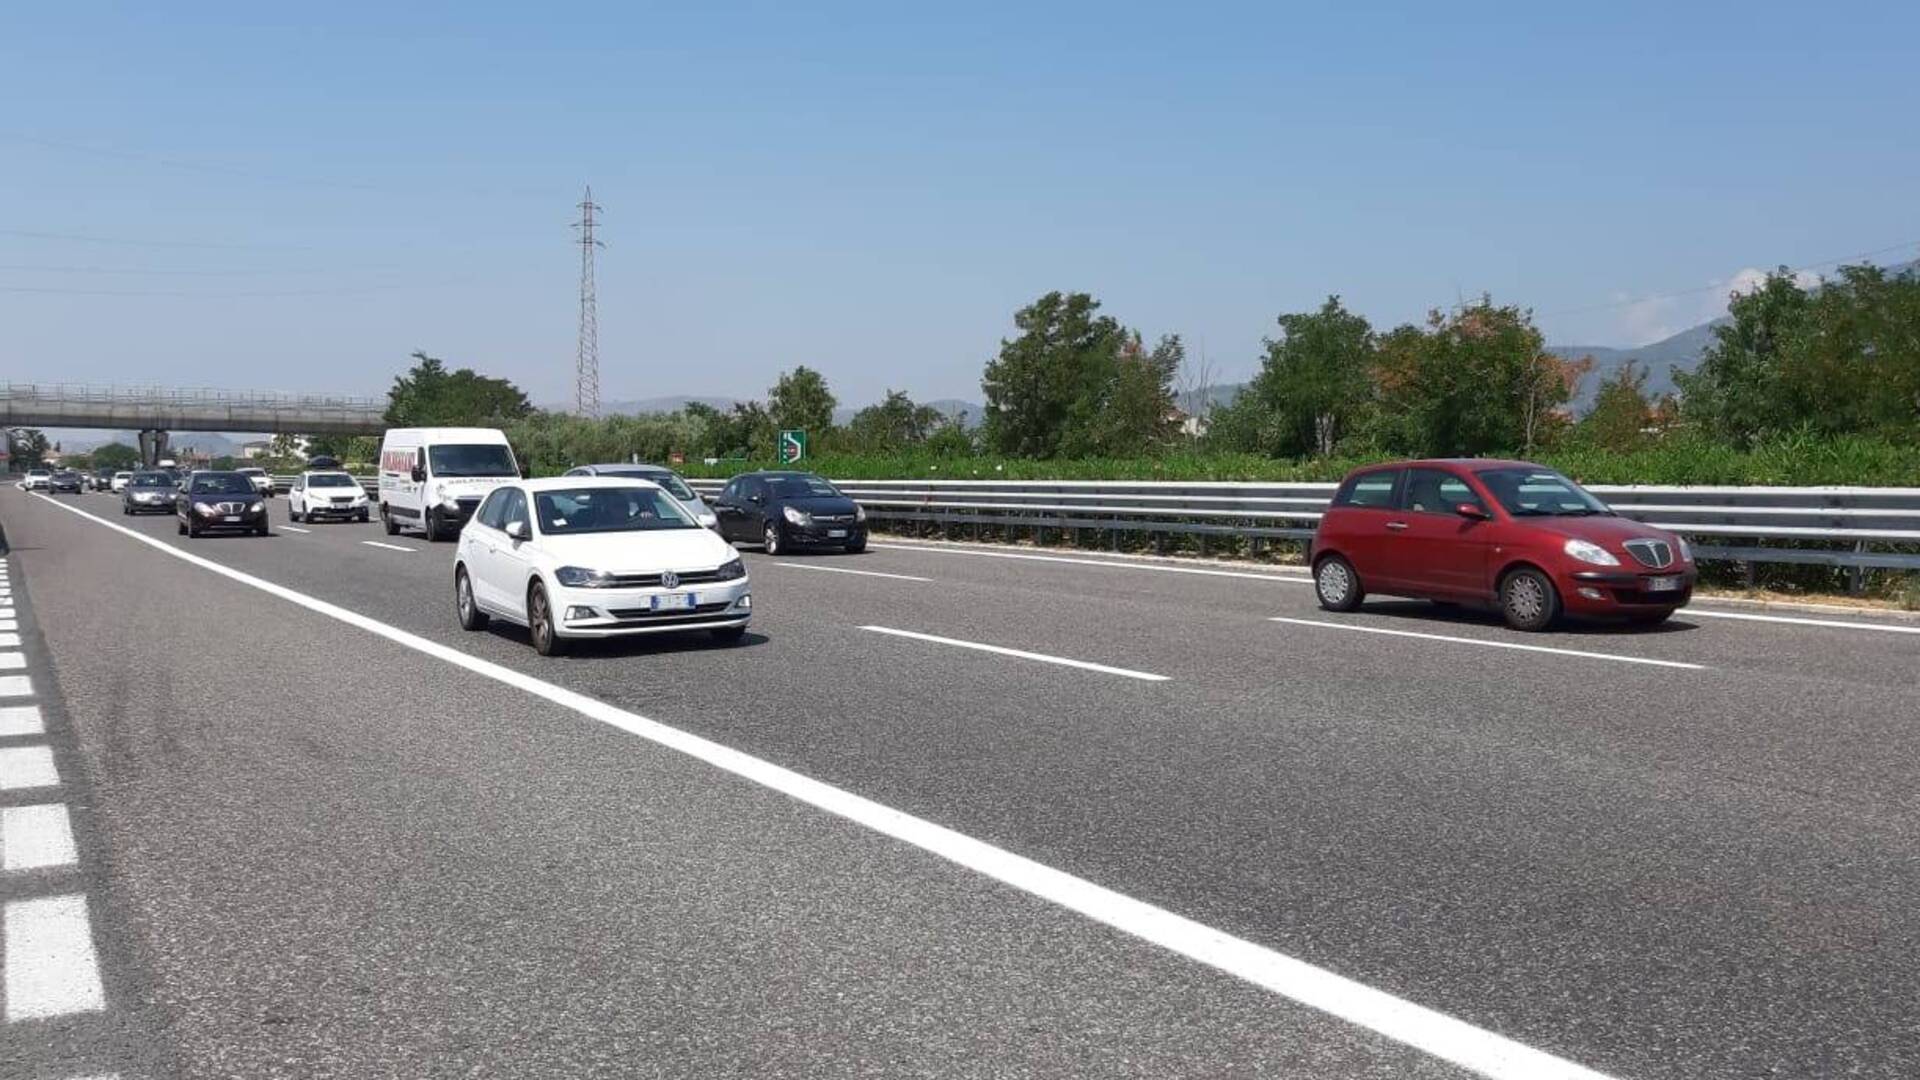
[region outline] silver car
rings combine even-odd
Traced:
[[[634,478],[650,481],[658,485],[690,511],[702,527],[718,530],[718,516],[680,476],[668,467],[647,464],[611,463],[578,466],[568,470],[564,476],[588,476]]]

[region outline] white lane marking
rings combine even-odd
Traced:
[[[14,632],[0,632],[0,647],[5,647],[18,648],[22,644],[18,633]]]
[[[0,867],[7,871],[18,871],[69,866],[77,863],[77,853],[67,807],[58,803],[0,808]]]
[[[0,707],[0,737],[9,737],[40,734],[44,732],[44,722],[38,705]]]
[[[1248,579],[1287,584],[1311,584],[1311,580],[1303,571],[1247,572],[1171,566],[1147,563],[1135,564],[1096,559],[936,547],[932,546],[870,543],[869,548],[879,550],[909,551],[1092,566],[1118,570],[1151,571],[1202,576]]]
[[[283,531],[304,534],[309,533],[311,530],[290,525],[280,525],[278,528]]]
[[[17,631],[18,625],[17,620],[9,618],[0,618],[0,631]]]
[[[860,629],[881,634],[1052,664],[1146,681],[1159,682],[1170,680],[1166,676],[1039,653],[875,625],[863,625]]]
[[[223,565],[79,509],[45,500],[172,557],[538,698],[692,758],[926,852],[1279,995],[1496,1080],[1608,1080],[1601,1073],[1083,879],[723,745],[408,632],[359,613]]]
[[[932,582],[931,578],[900,574],[847,568],[790,562],[776,562],[771,565],[808,570],[831,572],[917,582]]]
[[[416,551],[414,548],[382,542],[366,540],[360,543],[368,546],[401,552],[412,553]]]
[[[21,670],[27,666],[24,654],[19,652],[0,652],[0,670]]]
[[[1269,621],[1288,624],[1413,638],[1445,642],[1525,651],[1690,670],[1704,670],[1704,665],[1682,662],[1499,641],[1324,621],[1283,617],[1271,617]]]
[[[60,781],[50,748],[43,744],[13,747],[0,747],[0,790],[18,790],[59,785]]]
[[[9,1022],[104,1009],[104,995],[93,947],[86,896],[66,895],[7,902],[4,919],[4,949],[6,1018]]]
[[[1697,616],[1738,620],[1905,634],[1920,634],[1920,626],[1894,625],[1811,618],[1755,614],[1740,612],[1712,611],[1690,606],[1679,613],[1682,617]]]
[[[9,619],[16,618],[15,609],[9,604],[0,604],[0,618],[7,618]]]
[[[31,697],[34,693],[30,677],[23,675],[0,676],[0,697]]]

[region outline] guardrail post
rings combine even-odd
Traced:
[[[1859,595],[1864,592],[1865,580],[1865,567],[1856,562],[1849,570],[1849,592],[1853,595]],[[1855,544],[1855,553],[1865,555],[1867,548],[1867,542],[1860,541]]]

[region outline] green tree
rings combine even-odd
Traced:
[[[903,391],[888,390],[882,402],[858,410],[847,425],[845,441],[852,449],[869,452],[886,451],[922,445],[949,422],[946,416],[932,406],[917,404]]]
[[[820,372],[801,365],[789,372],[782,373],[770,390],[767,410],[776,426],[782,429],[804,429],[816,438],[824,436],[832,427],[833,412],[838,403]]]
[[[1488,297],[1450,313],[1432,312],[1425,327],[1403,326],[1380,338],[1374,380],[1379,407],[1373,433],[1383,447],[1395,452],[1447,456],[1466,456],[1519,450],[1529,452],[1547,441],[1546,436],[1566,421],[1560,411],[1575,391],[1581,367],[1548,354],[1529,313],[1514,306],[1495,306]]]
[[[1069,411],[1069,423],[1061,439],[1060,453],[1075,457],[1132,457],[1151,452],[1169,441],[1177,424],[1173,387],[1174,377],[1184,361],[1184,347],[1178,336],[1163,337],[1152,350],[1145,349],[1138,333],[1127,332],[1116,355],[1104,364],[1105,371],[1096,370]]]
[[[21,470],[40,466],[51,447],[43,432],[37,429],[25,428],[10,429],[9,455],[12,467]]]
[[[1279,315],[1280,338],[1267,340],[1261,370],[1215,421],[1222,428],[1220,440],[1235,444],[1233,448],[1275,456],[1330,456],[1357,425],[1370,406],[1377,349],[1374,331],[1365,318],[1345,310],[1338,296],[1330,296],[1318,311]]]
[[[530,416],[535,410],[524,393],[508,380],[485,377],[466,367],[449,371],[443,361],[416,350],[412,355],[415,365],[406,374],[396,377],[384,419],[392,426],[498,426]]]
[[[1648,372],[1630,360],[1599,385],[1593,409],[1577,424],[1576,432],[1581,442],[1615,452],[1630,452],[1644,447],[1651,441],[1647,430],[1654,422],[1654,406],[1645,388]]]
[[[1799,411],[1790,404],[1784,388],[1788,358],[1805,327],[1811,298],[1784,266],[1768,276],[1758,289],[1731,297],[1728,322],[1714,328],[1716,341],[1706,350],[1694,372],[1675,371],[1685,419],[1717,437],[1748,446],[1796,426]]]
[[[1120,355],[1131,336],[1114,318],[1098,314],[1100,304],[1086,293],[1064,294],[1056,291],[1047,294],[1014,315],[1019,336],[1002,342],[998,356],[986,365],[982,386],[986,397],[983,434],[988,448],[1014,456],[1044,458],[1059,456],[1070,443],[1077,449],[1090,440],[1076,436],[1075,427],[1086,423],[1112,393]]]
[[[96,467],[118,470],[131,470],[139,464],[139,454],[137,448],[116,442],[110,442],[95,449],[92,454]]]

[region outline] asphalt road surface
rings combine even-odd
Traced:
[[[1696,605],[1656,632],[1597,626],[1517,636],[1486,616],[1382,600],[1351,616],[1321,613],[1299,574],[883,541],[863,556],[747,557],[757,604],[752,634],[732,648],[699,637],[604,643],[545,660],[511,627],[464,634],[451,610],[451,546],[355,524],[277,524],[271,538],[178,538],[171,517],[125,519],[108,496],[42,496],[0,489],[12,616],[0,616],[0,678],[26,673],[29,695],[0,699],[6,970],[0,1077],[1438,1076],[1795,1077],[1920,1075],[1919,622]]]

